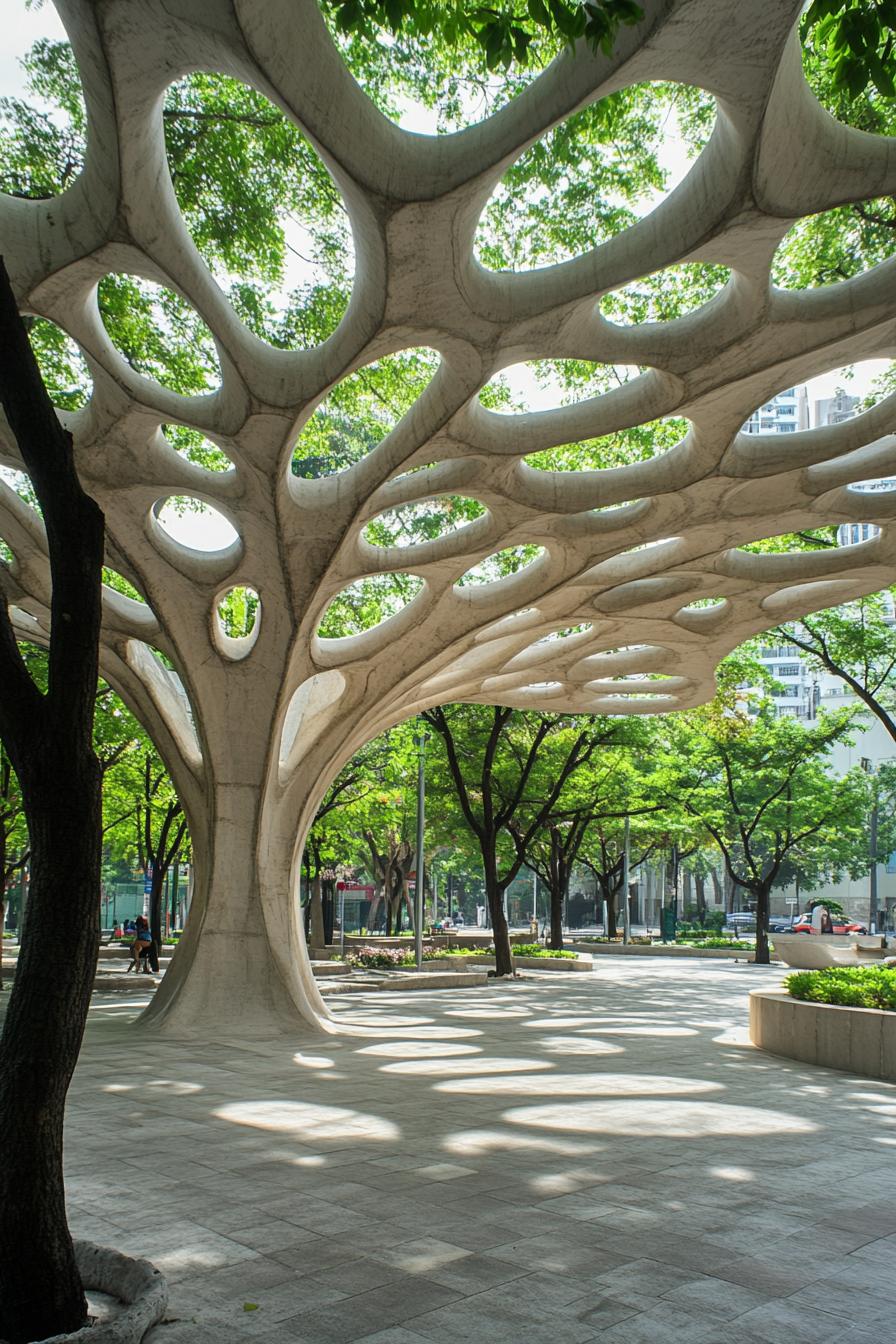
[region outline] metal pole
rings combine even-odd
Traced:
[[[630,879],[630,818],[626,815],[624,829],[624,847],[622,880],[623,920],[623,944],[629,944],[631,935],[630,918],[629,883]]]
[[[874,784],[874,800],[870,820],[870,872],[869,893],[870,897],[869,932],[873,934],[877,932],[878,913],[878,886],[877,859],[876,855],[878,840],[878,797],[877,780],[875,775]]]
[[[427,735],[421,731],[414,738],[418,751],[416,870],[414,912],[415,926],[415,963],[418,970],[422,967],[422,941],[424,870],[424,860],[423,855],[425,820],[425,773],[424,764]]]

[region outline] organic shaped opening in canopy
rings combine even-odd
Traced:
[[[730,270],[725,266],[695,263],[687,263],[675,266],[670,266],[604,295],[599,305],[603,316],[617,325],[628,326],[674,320],[701,308],[723,289],[730,279]]]
[[[484,506],[475,499],[465,496],[447,495],[406,504],[380,514],[368,524],[364,531],[364,539],[375,545],[389,547],[404,547],[431,540],[459,530],[486,513]]]
[[[523,65],[515,58],[508,64],[488,39],[497,33],[497,24],[486,34],[486,24],[479,22],[457,41],[458,13],[452,5],[439,4],[379,6],[375,21],[347,33],[340,25],[340,9],[348,16],[354,6],[328,2],[320,7],[328,27],[355,79],[382,113],[405,130],[422,136],[451,133],[490,117],[536,79],[543,69],[562,49],[562,40],[539,32]],[[478,29],[482,35],[478,45],[471,34]],[[477,20],[489,17],[486,10],[475,14]],[[392,16],[400,20],[392,29]]]
[[[0,561],[10,568],[14,563],[14,555],[10,547],[4,539],[0,536]]]
[[[636,688],[626,691],[615,691],[605,698],[612,700],[629,700],[635,698],[639,700],[666,702],[673,703],[677,697],[666,694],[657,694]]]
[[[367,577],[348,586],[329,603],[320,621],[318,635],[325,639],[341,638],[360,634],[377,626],[398,613],[412,601],[423,588],[423,580],[417,575],[401,573],[384,573]]]
[[[22,502],[36,514],[42,517],[42,512],[31,478],[26,472],[13,468],[0,466],[0,480],[19,497]]]
[[[534,360],[508,366],[495,375],[480,391],[480,401],[487,409],[508,414],[517,414],[550,410],[599,397],[631,381],[644,372],[642,367],[630,365],[608,365],[586,360],[563,359],[559,360]]]
[[[217,605],[217,616],[219,627],[222,633],[232,640],[239,640],[248,637],[254,630],[260,618],[260,600],[257,591],[249,586],[238,585],[231,588],[219,598]]]
[[[104,566],[102,573],[102,581],[104,586],[121,596],[145,606],[146,600],[142,593],[125,577],[113,569]]]
[[[53,322],[43,318],[25,318],[30,342],[39,366],[44,384],[54,405],[62,410],[75,411],[86,405],[92,391],[92,379],[85,359],[77,343]]]
[[[216,346],[211,333],[193,307],[180,295],[155,283],[133,275],[109,274],[101,280],[98,289],[99,310],[108,335],[119,353],[133,370],[169,390],[186,396],[207,393],[219,386],[221,378]]]
[[[219,597],[216,606],[213,636],[219,652],[225,657],[233,661],[239,661],[250,653],[258,637],[261,619],[261,607],[258,593],[253,587],[236,584]]]
[[[468,571],[457,581],[456,588],[491,583],[518,572],[532,564],[543,552],[544,548],[536,545],[525,545],[503,549],[487,557]]]
[[[429,385],[439,364],[439,354],[428,347],[401,350],[365,366],[339,382],[319,405],[301,431],[292,457],[292,471],[296,476],[311,479],[337,474],[365,458],[398,424]]]
[[[538,639],[535,646],[551,643],[565,639],[571,636],[584,634],[591,631],[593,627],[591,623],[585,623],[552,631]]]
[[[576,257],[617,236],[654,209],[686,176],[693,160],[708,140],[714,121],[714,100],[706,93],[685,85],[649,83],[634,85],[607,96],[570,117],[525,151],[508,169],[486,206],[476,230],[474,249],[479,262],[493,270],[526,271]]]
[[[755,554],[788,554],[829,549],[836,544],[836,527],[826,526],[803,532],[786,533],[757,539],[743,544],[737,548],[737,552]]]
[[[0,191],[22,198],[41,200],[56,196],[72,186],[83,169],[86,151],[86,112],[79,73],[70,43],[51,37],[42,37],[23,53],[16,40],[27,30],[27,16],[9,14],[4,33],[4,52],[10,67],[18,56],[26,75],[26,99],[4,99],[0,121],[10,133],[2,135],[3,151],[0,155]],[[47,6],[40,27],[51,27],[64,39],[64,31],[51,6]]]
[[[896,476],[891,476],[887,478],[875,479],[852,483],[847,488],[851,491],[862,494],[891,493],[896,490]]]
[[[197,552],[219,552],[227,549],[239,540],[239,535],[232,523],[221,513],[206,502],[191,496],[173,496],[157,502],[153,509],[154,518],[168,537],[183,546]]]
[[[726,606],[729,600],[724,597],[704,597],[693,600],[680,610],[684,613],[703,610],[718,609]]]
[[[799,32],[803,73],[815,96],[829,114],[845,124],[861,131],[881,135],[893,134],[896,129],[896,109],[894,105],[892,29],[894,16],[880,3],[865,5],[825,3],[812,7],[816,12],[808,17],[822,20],[807,25]]]
[[[168,87],[163,113],[166,148],[174,191],[185,222],[198,249],[240,317],[255,334],[276,346],[307,348],[321,343],[332,333],[348,306],[354,265],[353,241],[343,200],[327,169],[298,128],[259,92],[230,77],[200,71]]]
[[[896,226],[896,202],[893,197],[885,197],[840,207],[801,219],[788,230],[775,252],[771,269],[771,282],[781,290],[802,290],[832,285],[865,272],[893,255]]]
[[[185,425],[163,424],[160,429],[166,441],[171,448],[186,460],[211,472],[225,472],[233,469],[233,463],[217,445],[194,429]]]
[[[600,437],[563,445],[527,455],[524,460],[528,466],[540,471],[563,471],[567,472],[600,470],[623,466],[657,457],[668,451],[683,440],[689,429],[689,423],[684,417],[666,417],[616,431]],[[592,511],[604,513],[630,506],[639,500],[629,500],[603,506]]]

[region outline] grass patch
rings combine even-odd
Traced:
[[[785,984],[787,991],[792,997],[804,1001],[845,1006],[869,1008],[896,1012],[896,967],[873,966],[869,967],[839,967],[797,972],[787,977]]]

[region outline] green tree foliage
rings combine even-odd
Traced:
[[[782,640],[799,648],[819,671],[823,670],[839,678],[881,724],[892,739],[896,743],[896,630],[889,615],[889,604],[883,594],[876,594],[840,608],[831,609],[780,628],[775,632]]]
[[[734,683],[740,678],[730,663],[722,693],[710,706],[667,721],[668,739],[660,760],[661,786],[668,797],[718,846],[732,881],[757,904],[757,961],[768,962],[769,893],[787,859],[809,876],[835,876],[844,871],[857,875],[867,868],[868,785],[859,771],[838,778],[831,773],[827,760],[834,745],[847,739],[853,725],[851,713],[822,717],[816,725],[805,725],[789,717],[776,717],[773,704],[764,699],[749,712]]]

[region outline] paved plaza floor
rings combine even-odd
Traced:
[[[746,1044],[747,992],[777,984],[781,972],[731,963],[601,958],[592,976],[554,974],[475,990],[351,995],[330,1002],[343,1034],[254,1043],[175,1044],[130,1032],[136,1001],[125,994],[96,997],[70,1101],[67,1147],[69,1207],[74,1233],[153,1260],[172,1284],[169,1320],[150,1334],[151,1344],[348,1344],[452,1344],[456,1341],[601,1344],[879,1344],[894,1337],[893,1272],[896,1267],[896,1087],[767,1056]]]

